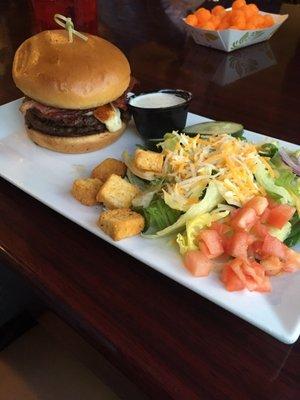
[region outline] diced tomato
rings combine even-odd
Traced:
[[[228,243],[226,247],[226,252],[230,255],[234,257],[238,257],[242,259],[246,259],[248,257],[247,252],[249,244],[249,234],[245,232],[241,231],[236,231],[233,235],[228,241]]]
[[[246,285],[245,285],[248,290],[251,291],[255,291],[259,285],[258,284],[255,280],[251,275],[246,275]]]
[[[283,268],[283,264],[280,260],[279,257],[274,256],[270,256],[261,261],[261,265],[262,265],[265,271],[266,275],[271,276],[276,275],[281,272],[281,271]]]
[[[257,284],[253,276],[255,274],[253,268],[249,265],[247,261],[244,260],[239,258],[236,258],[230,262],[230,266],[232,270],[235,274],[236,276],[243,285],[245,288],[246,286],[249,291],[255,290],[257,286]],[[252,273],[248,273],[250,269],[252,269]]]
[[[213,229],[218,232],[221,238],[223,249],[225,251],[226,246],[231,237],[233,232],[231,227],[226,223],[215,222],[211,225],[211,229]]]
[[[257,283],[255,277],[255,272],[253,268],[248,261],[249,260],[245,260],[238,258],[237,258],[232,261],[231,266],[232,269],[248,290],[253,291],[257,287]]]
[[[216,230],[210,229],[206,229],[201,231],[199,236],[200,240],[202,240],[207,247],[211,256],[213,257],[217,257],[223,254],[224,253],[224,249],[222,243],[222,239],[220,235]]]
[[[224,250],[225,253],[228,254],[227,251],[227,250],[229,247],[231,241],[232,235],[223,235],[222,238],[222,242]]]
[[[231,267],[231,263],[224,265],[221,276],[221,279],[225,286],[228,291],[237,291],[242,290],[246,287],[245,286],[232,269]]]
[[[261,196],[257,196],[253,198],[244,205],[244,207],[249,208],[253,208],[258,216],[261,216],[264,212],[268,206],[268,202],[267,198]]]
[[[262,223],[266,223],[267,220],[269,216],[270,212],[270,208],[266,208],[262,215],[260,217],[260,222]]]
[[[235,208],[237,209],[233,209],[230,213],[230,219],[231,221],[240,210],[240,208]]]
[[[254,261],[239,259],[241,258],[236,258],[224,266],[221,279],[225,285],[227,290],[233,291],[236,290],[240,290],[246,288],[251,291],[270,291],[271,287],[269,279],[265,274],[264,268],[258,263]]]
[[[201,251],[197,250],[193,250],[187,252],[184,257],[184,263],[185,267],[189,270],[192,275],[196,277],[201,277],[208,276],[212,268],[212,263]]]
[[[297,267],[296,267],[294,262],[292,260],[288,260],[283,263],[283,268],[281,269],[285,272],[291,273],[297,271]]]
[[[264,269],[260,264],[256,262],[252,262],[251,264],[254,269],[255,273],[255,276],[252,278],[255,279],[256,283],[255,291],[266,292],[271,290],[271,286],[270,281],[268,276],[266,276]]]
[[[232,272],[231,268],[230,263],[226,264],[225,264],[222,269],[220,276],[220,280],[224,283],[226,283],[229,278],[229,274]]]
[[[252,275],[255,275],[253,270],[253,274],[247,274],[243,271],[244,274],[245,286],[249,291],[255,291],[258,286],[258,284]]]
[[[213,223],[210,228],[201,231],[198,238],[200,249],[187,252],[184,257],[184,264],[193,276],[198,277],[208,276],[213,267],[221,266],[220,262],[221,258],[223,267],[220,278],[228,291],[237,291],[246,288],[251,291],[267,292],[271,290],[270,276],[276,275],[283,271],[292,272],[300,267],[300,255],[286,246],[279,240],[269,234],[267,224],[280,229],[289,221],[295,212],[295,208],[288,205],[279,204],[262,196],[255,196],[245,206],[232,212],[230,216],[224,220]],[[229,257],[233,257],[232,261],[228,262]]]
[[[268,231],[267,227],[259,222],[256,222],[251,230],[251,234],[252,232],[254,235],[260,239],[263,239],[267,234],[268,236]]]
[[[287,249],[287,258],[291,260],[295,263],[296,267],[300,268],[300,253],[288,248]]]
[[[257,240],[250,245],[252,246],[249,246],[248,251],[249,255],[254,256],[252,257],[259,258],[259,260],[262,256],[262,247],[263,241],[261,240]]]
[[[254,290],[261,292],[266,292],[271,291],[271,286],[270,281],[268,276],[266,276],[264,267],[259,263],[254,261],[251,262],[251,267],[253,268],[254,272],[253,279],[256,281],[257,285]]]
[[[278,257],[283,260],[285,260],[287,256],[287,251],[286,253],[287,248],[281,241],[274,237],[270,235],[266,235],[263,241],[261,251],[262,256],[264,259],[270,256],[274,256]]]
[[[250,230],[253,226],[258,220],[258,216],[253,208],[242,208],[238,210],[238,211],[234,216],[231,221],[231,226],[235,229],[237,229]]]
[[[271,225],[277,228],[281,229],[291,218],[295,212],[295,208],[285,204],[280,204],[270,210],[268,217],[266,222]]]
[[[292,249],[286,248],[287,258],[283,265],[283,270],[286,272],[293,272],[300,268],[300,254]]]
[[[264,280],[256,289],[256,291],[261,292],[270,292],[272,288],[271,289],[271,284],[270,280],[268,276],[266,276]]]
[[[203,241],[199,241],[199,249],[204,255],[206,257],[209,259],[215,258],[211,255],[211,254],[207,246]]]
[[[216,221],[212,223],[211,228],[212,229],[218,232],[220,236],[222,236],[230,232],[231,231],[231,227],[225,223],[221,223],[217,221]]]
[[[248,237],[247,242],[249,246],[253,244],[256,240],[256,236],[254,234],[250,233],[248,233]]]
[[[251,261],[250,261],[248,265],[246,263],[245,268],[245,272],[253,278],[258,285],[260,285],[263,281],[265,278],[265,271],[262,265],[259,263],[253,260]]]
[[[245,284],[245,278],[243,273],[242,268],[244,261],[243,259],[239,258],[234,258],[231,262],[231,267],[232,269],[242,282]]]

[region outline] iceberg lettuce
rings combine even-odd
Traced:
[[[180,140],[180,134],[176,131],[171,132],[173,133],[166,133],[164,136],[163,141],[159,142],[157,145],[157,147],[161,147],[163,151],[164,150],[167,150],[172,151],[175,149],[176,145]]]
[[[278,176],[275,180],[275,185],[282,187],[287,190],[290,194],[297,209],[299,216],[300,214],[300,179],[297,175],[293,173],[292,169],[284,163],[279,155],[277,154],[270,160],[276,169]]]
[[[164,201],[164,200],[157,195],[154,196],[147,207],[134,207],[134,210],[144,216],[145,222],[145,230],[152,234],[165,228],[168,227],[178,220],[181,214],[181,212],[177,210],[171,209]]]
[[[164,237],[179,232],[185,228],[187,222],[203,214],[208,213],[214,209],[218,204],[222,202],[223,198],[220,194],[216,184],[214,183],[210,183],[206,191],[204,198],[197,203],[191,206],[187,212],[180,216],[178,220],[173,224],[159,231],[153,235],[149,235],[145,234],[142,236],[149,238],[153,238]]]
[[[284,187],[276,185],[275,181],[273,180],[267,171],[262,163],[260,164],[259,164],[255,173],[255,177],[257,181],[266,191],[271,197],[278,199],[280,203],[287,204],[295,205],[295,203],[293,197]]]

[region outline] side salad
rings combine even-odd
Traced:
[[[127,167],[127,179],[141,190],[132,202],[132,208],[145,218],[145,227],[142,235],[147,238],[173,237],[186,269],[195,277],[206,276],[215,269],[220,275],[220,280],[228,291],[245,290],[266,292],[271,290],[270,277],[286,272],[292,272],[300,268],[300,254],[291,249],[300,239],[300,150],[291,152],[279,147],[276,142],[255,144],[248,141],[243,135],[243,127],[239,124],[219,122],[211,122],[195,125],[185,129],[186,133],[173,132],[165,134],[164,138],[155,144],[156,152],[138,148],[134,155],[123,152],[123,159]]]

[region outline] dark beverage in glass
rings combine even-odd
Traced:
[[[54,21],[54,14],[61,14],[72,19],[75,29],[82,32],[87,32],[93,34],[97,34],[98,30],[97,7],[97,0],[63,0],[65,1],[57,0],[31,0],[33,9],[34,21],[34,32],[36,33],[44,30],[53,29],[61,29]]]

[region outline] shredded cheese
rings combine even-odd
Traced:
[[[197,136],[191,137],[181,134],[177,143],[172,151],[165,148],[163,151],[165,158],[163,169],[164,174],[168,182],[167,191],[176,198],[184,196],[186,200],[186,204],[191,204],[194,200],[193,192],[198,185],[208,184],[212,180],[216,181],[224,193],[226,193],[226,201],[230,204],[241,206],[254,196],[260,194],[266,195],[264,189],[257,184],[254,175],[259,162],[263,162],[272,177],[275,174],[269,162],[268,158],[260,156],[255,145],[238,139],[226,134],[217,135],[213,135],[206,139]]]

